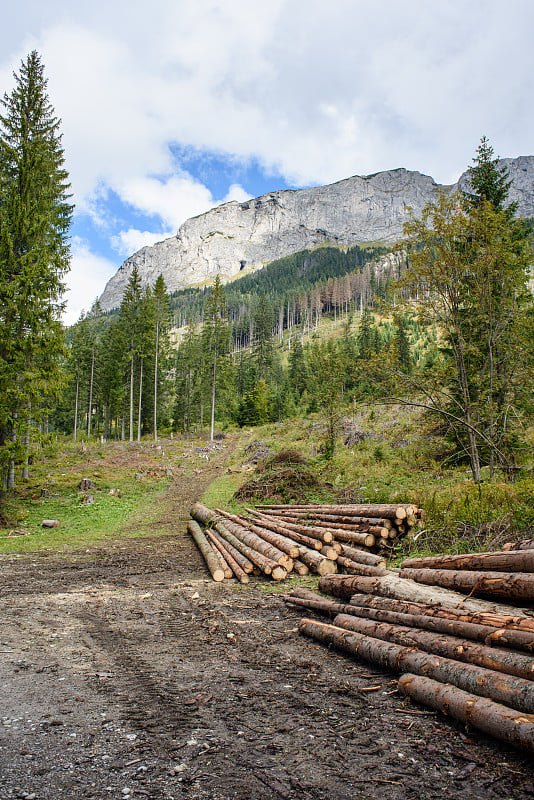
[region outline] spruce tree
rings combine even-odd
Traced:
[[[230,335],[226,317],[227,312],[220,278],[217,276],[206,305],[202,332],[203,348],[206,359],[206,365],[211,375],[211,408],[210,439],[213,440],[214,434],[215,404],[216,400],[216,388],[223,374],[226,358],[228,352]]]
[[[21,439],[27,444],[30,426],[35,437],[37,430],[36,424],[46,412],[46,403],[56,396],[61,376],[59,360],[63,342],[63,330],[59,319],[62,308],[63,278],[68,269],[69,257],[68,234],[73,208],[69,201],[69,186],[59,128],[60,124],[48,99],[43,65],[37,52],[33,51],[22,63],[11,94],[6,93],[0,102],[3,110],[0,116],[0,467],[2,474],[2,488],[13,488],[14,465]]]

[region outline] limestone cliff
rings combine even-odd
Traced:
[[[132,268],[137,265],[143,285],[152,285],[160,273],[171,292],[188,286],[210,284],[218,273],[225,282],[240,274],[260,268],[267,263],[295,252],[327,243],[342,246],[371,242],[392,243],[399,239],[410,207],[417,215],[428,201],[434,200],[440,191],[453,191],[459,185],[465,188],[465,173],[457,185],[441,186],[430,177],[401,168],[363,177],[355,176],[330,185],[298,190],[283,190],[270,193],[244,203],[234,202],[226,203],[183,223],[176,235],[151,247],[145,247],[127,259],[108,283],[100,299],[104,311],[119,305]],[[534,216],[534,155],[514,159],[503,159],[513,181],[510,199],[518,202],[520,216]]]

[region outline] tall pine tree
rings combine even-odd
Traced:
[[[73,208],[69,201],[69,186],[59,128],[60,123],[48,99],[43,65],[37,52],[33,51],[22,63],[11,94],[6,93],[1,101],[0,128],[0,449],[1,492],[14,487],[14,466],[22,445],[27,451],[30,431],[35,438],[39,420],[46,412],[46,403],[55,397],[60,381],[59,357],[63,342],[63,330],[59,318],[62,307],[63,278],[68,269],[69,257],[68,234]]]

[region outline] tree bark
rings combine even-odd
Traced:
[[[219,552],[229,567],[231,574],[232,575],[224,577],[231,577],[235,576],[242,584],[248,584],[250,580],[247,573],[243,570],[237,561],[232,555],[229,550],[225,548],[220,540],[216,538],[214,530],[206,529],[206,535],[213,547],[215,549]],[[251,572],[253,567],[251,563]]]
[[[299,554],[299,549],[297,545],[289,539],[252,523],[245,518],[237,515],[234,515],[217,508],[216,511],[230,520],[235,522],[260,537],[268,543],[274,546],[286,554],[292,559],[298,558]]]
[[[341,549],[341,554],[358,563],[366,564],[384,568],[386,567],[386,560],[381,556],[352,547],[342,542]]]
[[[154,387],[154,441],[158,441],[157,422],[157,411],[158,389],[158,367],[159,345],[159,319],[157,316],[156,321],[156,330],[155,353]],[[158,315],[159,313],[159,303],[158,305]]]
[[[234,573],[229,564],[226,553],[223,553],[215,539],[211,537],[209,529],[204,532],[218,562],[220,567],[223,571],[225,579],[231,579],[234,577]]]
[[[218,531],[210,529],[210,537],[213,537],[216,541],[228,555],[230,557],[234,560],[242,571],[246,574],[251,574],[254,570],[254,564],[220,535]]]
[[[409,568],[414,569],[428,569],[465,570],[478,571],[495,570],[501,572],[534,572],[534,551],[500,551],[481,553],[454,555],[444,555],[421,558],[410,558],[403,561],[401,565],[401,569]]]
[[[439,619],[454,620],[464,623],[479,625],[490,628],[495,632],[491,634],[491,643],[502,643],[506,646],[520,646],[511,638],[511,634],[519,634],[517,641],[529,646],[534,636],[534,619],[520,616],[509,616],[487,612],[472,612],[421,603],[397,600],[387,597],[381,597],[364,594],[353,594],[350,599],[350,604],[357,607],[374,608],[418,616],[435,617]],[[521,649],[529,649],[528,646],[521,646]]]
[[[345,576],[324,576],[319,583],[319,590],[325,593],[348,599],[356,592],[371,594],[434,605],[438,604],[465,611],[482,612],[495,612],[511,616],[517,616],[517,609],[511,606],[466,597],[456,592],[438,587],[428,587],[393,574],[381,577]]]
[[[199,549],[202,554],[214,581],[219,582],[224,579],[224,571],[220,567],[218,559],[213,550],[210,544],[204,535],[199,525],[193,520],[188,521],[188,530],[195,541]]]
[[[335,647],[359,659],[396,673],[407,671],[452,684],[475,694],[487,697],[528,714],[532,714],[534,707],[534,682],[514,677],[494,671],[419,651],[419,650],[381,641],[328,624],[304,618],[299,624],[299,632],[324,644]]]
[[[528,716],[486,698],[477,697],[470,693],[449,685],[424,677],[406,674],[399,679],[399,690],[421,704],[446,714],[457,720],[470,725],[490,735],[516,747],[534,754],[534,723],[532,715]]]
[[[373,621],[349,615],[341,614],[334,619],[334,625],[352,630],[367,636],[391,642],[408,647],[414,647],[421,650],[455,660],[472,664],[530,680],[534,680],[534,658],[528,655],[477,644],[458,637],[433,633],[428,631],[409,628],[404,626]]]
[[[476,595],[487,595],[510,600],[534,601],[534,574],[520,573],[480,571],[462,571],[431,569],[401,569],[400,577],[410,579],[426,585],[436,586]]]
[[[137,441],[140,442],[141,440],[141,423],[142,401],[143,375],[143,356],[140,359],[140,368],[139,391],[138,414],[138,420]]]

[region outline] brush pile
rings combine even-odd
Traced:
[[[397,519],[394,512],[401,506],[358,506],[360,510],[375,510],[375,516],[357,517],[345,514],[349,506],[319,506],[318,516],[310,517],[297,511],[290,515],[279,514],[276,508],[272,514],[268,509],[246,509],[246,514],[235,515],[218,508],[212,510],[200,503],[194,503],[188,529],[202,553],[214,580],[218,581],[234,576],[243,583],[248,583],[250,574],[263,574],[274,580],[282,580],[292,573],[303,577],[311,572],[321,575],[340,571],[370,577],[387,576],[385,559],[374,551],[379,530],[390,534]],[[390,517],[379,516],[378,510],[390,513]],[[402,507],[404,520],[407,516],[406,507]],[[389,523],[387,528],[381,522]],[[324,509],[334,512],[329,514]]]
[[[401,674],[399,690],[418,702],[452,716],[512,745],[534,753],[534,617],[528,610],[471,597],[473,590],[514,602],[519,599],[534,605],[534,594],[528,587],[534,584],[534,552],[519,551],[436,557],[432,559],[411,559],[403,564],[400,575],[392,572],[377,577],[326,575],[319,580],[319,590],[337,600],[297,588],[284,598],[291,605],[330,617],[332,624],[304,618],[299,625],[300,633],[375,665]],[[460,586],[469,596],[451,590],[448,586]],[[441,578],[444,572],[457,576],[454,581]],[[435,573],[433,581],[428,578],[429,572]],[[416,582],[424,576],[425,583]]]

